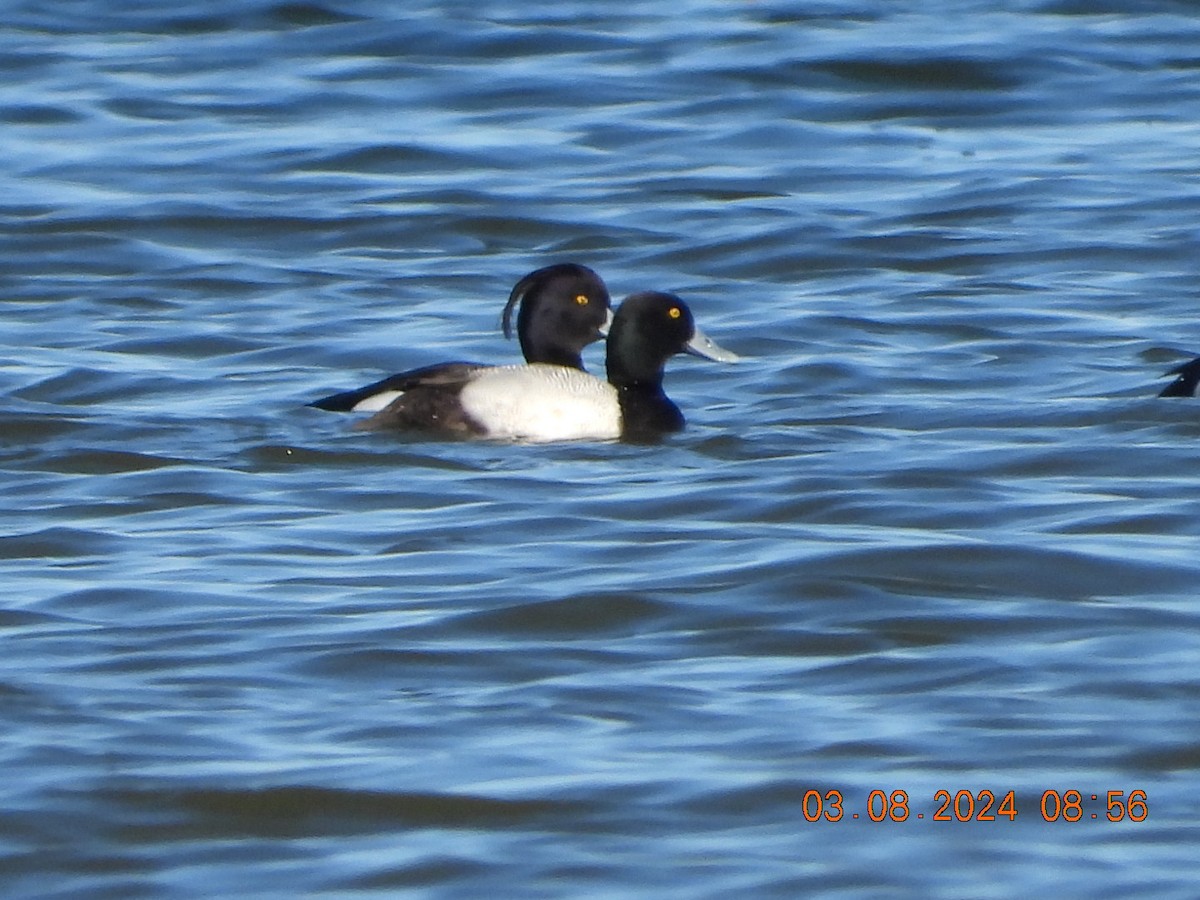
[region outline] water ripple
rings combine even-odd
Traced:
[[[962,0],[935,12],[869,0],[602,8],[582,3],[407,4],[402,15],[374,1],[106,5],[79,1],[68,12],[17,3],[0,28],[3,177],[0,479],[8,504],[0,540],[5,728],[1,864],[11,896],[234,896],[417,889],[432,896],[607,894],[656,897],[962,895],[959,871],[988,869],[966,892],[1191,896],[1196,636],[1196,405],[1156,399],[1163,372],[1195,354],[1196,23],[1186,4],[1032,2],[1001,10]],[[350,419],[303,406],[321,393],[445,358],[514,362],[520,351],[498,333],[510,286],[530,269],[566,257],[597,267],[617,298],[645,288],[680,292],[709,333],[748,358],[738,367],[672,359],[665,380],[689,427],[656,447],[595,444],[528,447],[354,431]],[[988,789],[1015,796],[1017,821],[931,823],[935,792]],[[869,822],[868,796],[904,789],[915,817],[883,828]],[[1142,788],[1150,794],[1147,822],[1109,823],[1104,798]],[[1086,794],[1082,822],[1044,823],[1043,791]],[[859,820],[808,823],[806,808],[835,788]],[[586,351],[588,370],[603,372],[603,349]]]

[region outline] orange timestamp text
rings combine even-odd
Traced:
[[[928,819],[935,822],[975,822],[1016,821],[1019,813],[1015,790],[999,794],[990,790],[936,790],[928,808],[917,808],[906,791],[897,789],[888,791],[878,789],[870,791],[861,810],[849,809],[842,791],[834,789],[823,792],[813,789],[804,792],[802,808],[803,819],[809,823],[865,819],[877,823]],[[1139,789],[1129,791],[1109,790],[1101,794],[1073,789],[1063,790],[1048,789],[1042,792],[1038,809],[1041,819],[1048,822],[1096,820],[1142,822],[1149,817],[1149,803],[1146,791]]]

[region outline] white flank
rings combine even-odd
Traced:
[[[489,368],[464,386],[460,398],[464,411],[487,430],[488,436],[537,442],[589,439],[615,439],[621,436],[621,416],[615,388],[591,375],[575,369],[544,364],[530,364]]]
[[[353,412],[368,412],[372,413],[377,412],[385,408],[394,400],[403,395],[403,391],[382,391],[382,392],[368,396],[355,405],[352,409]]]

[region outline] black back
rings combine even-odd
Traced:
[[[583,369],[581,353],[587,345],[601,338],[600,328],[608,318],[612,300],[601,277],[588,267],[573,263],[562,263],[540,268],[523,277],[512,290],[503,312],[502,323],[505,336],[512,337],[512,312],[518,306],[517,331],[526,362],[537,362]],[[452,362],[428,366],[392,375],[360,388],[345,391],[321,398],[307,405],[330,411],[347,412],[371,396],[387,391],[406,391],[417,385],[428,387],[440,381],[444,385],[456,380],[461,383],[464,373],[479,367],[476,363]]]
[[[1194,397],[1197,386],[1200,381],[1200,357],[1169,371],[1164,375],[1177,375],[1176,379],[1160,392],[1159,397]]]
[[[479,364],[464,362],[451,362],[427,366],[392,375],[358,389],[354,389],[327,396],[307,405],[328,411],[351,412],[360,402],[379,393],[395,391],[407,391],[417,386],[427,385],[463,383],[471,372],[482,368]]]

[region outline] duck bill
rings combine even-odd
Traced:
[[[608,338],[614,318],[614,313],[610,307],[607,311],[606,320],[597,328],[601,337]]]
[[[696,328],[691,339],[683,348],[686,353],[719,362],[734,363],[740,361],[741,357],[734,353],[721,347],[699,329]]]

